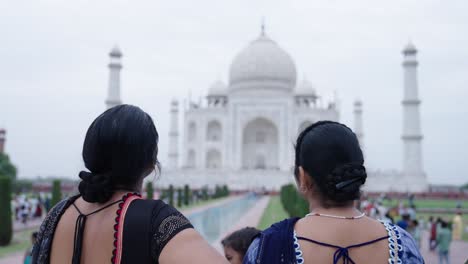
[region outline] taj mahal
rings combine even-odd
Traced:
[[[294,143],[298,135],[305,127],[319,120],[340,121],[340,113],[334,100],[325,103],[310,82],[305,79],[297,80],[297,69],[293,58],[277,43],[267,36],[263,25],[260,34],[234,57],[229,70],[229,79],[227,83],[217,80],[209,87],[204,101],[195,103],[190,100],[186,106],[173,99],[170,105],[169,160],[165,167],[163,176],[157,182],[158,186],[166,187],[170,184],[177,186],[189,184],[194,188],[226,184],[233,190],[261,189],[270,190],[278,190],[283,185],[294,181],[292,174],[294,161]],[[403,115],[403,129],[401,137],[403,148],[401,169],[383,171],[373,168],[368,168],[368,179],[364,189],[373,192],[418,192],[425,191],[428,185],[422,162],[422,136],[420,122],[417,71],[417,50],[411,42],[403,49],[403,83],[404,97],[402,101]],[[108,96],[105,105],[109,108],[122,103],[120,93],[121,51],[115,47],[110,53]],[[354,104],[354,123],[352,127],[362,146],[364,143],[363,118],[363,102],[357,100]]]

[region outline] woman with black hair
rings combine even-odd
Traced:
[[[225,263],[224,258],[205,242],[184,216],[172,207],[159,200],[143,200],[140,194],[144,178],[152,173],[158,166],[157,156],[158,152],[158,133],[150,116],[139,108],[131,105],[119,105],[108,110],[95,119],[87,131],[82,154],[87,171],[80,172],[79,194],[58,203],[51,211],[41,226],[33,252],[33,263],[71,263],[75,264],[86,263]]]
[[[275,224],[263,232],[253,241],[243,262],[248,264],[277,263],[344,263],[348,264],[359,263],[424,263],[415,243],[409,234],[400,228],[388,222],[380,222],[368,217],[353,206],[353,202],[359,198],[361,186],[365,183],[367,176],[364,164],[364,159],[356,135],[349,128],[342,124],[329,121],[322,121],[314,124],[305,129],[298,137],[295,152],[295,178],[300,192],[308,202],[310,212],[302,218],[291,218]]]

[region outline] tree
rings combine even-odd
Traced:
[[[146,187],[147,199],[149,200],[153,200],[154,194],[153,186],[152,182],[147,182]]]
[[[178,208],[182,207],[182,202],[183,202],[182,198],[183,200],[182,190],[183,189],[179,188],[177,190],[177,206]]]
[[[222,190],[223,196],[225,197],[229,196],[230,192],[228,187],[227,185],[223,185]]]
[[[190,200],[191,193],[190,195],[190,189],[188,185],[186,185],[188,184],[184,185],[184,205],[188,206],[190,202],[191,198]]]
[[[168,199],[169,205],[174,206],[174,189],[173,185],[170,185],[168,191]]]
[[[0,176],[0,246],[4,246],[8,245],[11,241],[13,233],[12,222],[11,198],[12,190],[12,178],[5,176]]]
[[[3,153],[0,153],[0,175],[2,175],[8,177],[14,181],[16,178],[17,173],[17,169],[11,162],[8,155]]]
[[[202,192],[201,196],[203,197],[201,199],[206,201],[207,200],[209,199],[208,190],[208,189],[205,185],[202,189],[201,193]]]
[[[52,184],[52,192],[51,207],[55,206],[62,198],[61,187],[61,181],[59,180],[54,180]]]

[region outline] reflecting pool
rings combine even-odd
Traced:
[[[240,218],[244,214],[253,206],[258,199],[255,195],[248,195],[246,196],[226,203],[219,206],[206,209],[206,210],[188,215],[188,218],[197,231],[210,243],[214,242],[222,235],[230,229]]]

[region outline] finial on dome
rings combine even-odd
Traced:
[[[117,46],[119,45],[115,45],[112,49],[110,53],[108,54],[112,57],[121,57],[122,55],[122,53],[119,47]]]
[[[416,54],[417,52],[417,50],[415,46],[411,40],[411,38],[408,43],[404,48],[402,52],[405,55],[409,55]]]
[[[266,18],[262,17],[261,26],[261,35],[264,36],[265,36],[265,19]]]

